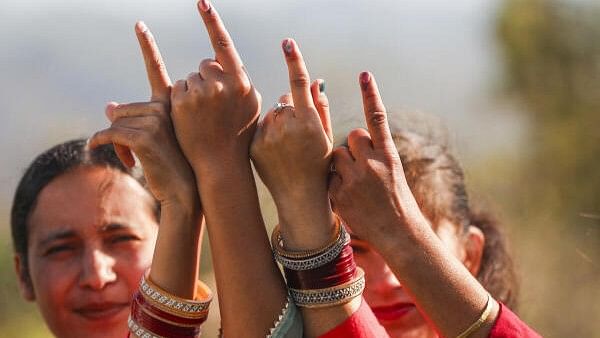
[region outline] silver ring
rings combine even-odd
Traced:
[[[274,114],[276,115],[282,111],[284,109],[288,107],[293,107],[292,105],[287,103],[278,102],[273,106]]]

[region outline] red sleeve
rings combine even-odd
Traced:
[[[522,321],[509,309],[500,302],[500,307],[499,314],[488,337],[491,338],[541,338],[541,336],[530,328]]]
[[[377,319],[368,305],[363,299],[358,310],[342,323],[330,331],[318,337],[321,338],[389,338],[389,336],[383,327],[379,323]]]

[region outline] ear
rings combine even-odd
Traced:
[[[482,260],[485,242],[485,237],[482,231],[477,227],[472,225],[468,227],[468,228],[464,238],[464,254],[463,263],[473,276],[477,276],[480,269]]]
[[[35,295],[28,270],[26,264],[25,266],[25,261],[21,255],[15,253],[14,258],[14,265],[18,280],[18,284],[21,295],[25,300],[30,301],[35,301]]]

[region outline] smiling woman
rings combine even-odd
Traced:
[[[158,207],[154,199],[143,187],[141,178],[135,176],[120,163],[111,146],[103,146],[89,152],[85,150],[85,140],[74,140],[57,145],[37,157],[27,170],[16,191],[12,212],[11,226],[15,250],[15,264],[21,292],[25,299],[36,302],[50,330],[58,337],[125,337],[128,331],[127,322],[131,298],[144,271],[150,267],[158,229]]]

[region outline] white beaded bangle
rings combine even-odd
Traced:
[[[139,289],[145,299],[162,310],[182,317],[195,318],[203,317],[207,316],[209,306],[212,300],[212,294],[208,293],[205,300],[193,300],[185,299],[169,294],[153,283],[144,276],[143,275],[140,284]],[[210,290],[199,281],[198,287],[206,290]]]
[[[361,295],[365,286],[364,272],[360,267],[356,267],[356,277],[351,281],[347,283],[329,288],[304,290],[289,288],[290,292],[297,306],[309,308],[318,308],[334,306],[346,303],[350,301],[356,297]]]
[[[326,250],[311,257],[300,259],[286,257],[279,248],[274,248],[273,253],[276,260],[278,262],[285,267],[292,270],[299,271],[314,269],[322,266],[334,260],[341,252],[346,245],[350,243],[350,237],[342,225],[339,235],[336,239],[335,243]]]

